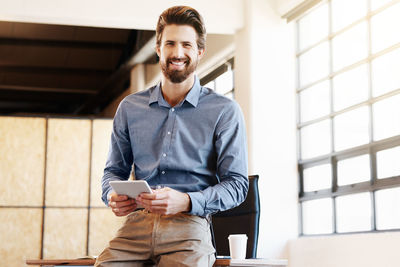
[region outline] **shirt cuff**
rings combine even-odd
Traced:
[[[206,203],[205,198],[202,192],[188,192],[187,194],[189,195],[191,202],[191,209],[189,212],[189,214],[200,216],[205,216],[205,209]]]

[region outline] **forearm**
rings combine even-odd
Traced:
[[[189,213],[195,215],[205,217],[206,215],[233,208],[239,205],[244,201],[247,195],[248,189],[248,178],[243,175],[236,174],[228,177],[223,178],[221,182],[213,186],[208,187],[204,190],[196,192],[189,192],[188,194],[191,200],[191,209]]]

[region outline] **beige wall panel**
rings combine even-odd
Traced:
[[[46,205],[69,206],[87,206],[88,202],[89,169],[90,147],[91,121],[79,119],[48,119],[48,140],[46,174]]]
[[[0,117],[0,180],[2,184],[0,187],[0,205],[42,205],[43,198],[44,165],[46,120],[43,118]]]
[[[0,247],[0,255],[1,261],[0,266],[25,266],[25,259],[36,259],[40,258],[41,237],[42,219],[42,209],[36,208],[29,209],[23,208],[14,209],[4,208],[0,208],[0,237],[1,242]]]
[[[67,209],[47,208],[45,211],[45,222],[44,239],[43,258],[77,258],[85,256],[86,252],[87,226],[87,217],[88,209]]]
[[[104,207],[104,204],[101,200],[101,182],[109,148],[112,128],[112,119],[99,119],[93,121],[92,149],[91,176],[91,195],[90,204],[91,206]]]
[[[108,244],[108,243],[115,235],[117,231],[122,225],[126,218],[127,217],[118,217],[114,215],[110,209],[105,208],[103,209],[91,209],[90,212],[89,240],[89,255],[96,256],[100,254]]]

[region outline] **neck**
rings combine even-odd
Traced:
[[[195,77],[194,79],[194,74],[192,74],[184,81],[180,83],[173,83],[164,76],[162,78],[161,85],[162,92],[165,100],[173,107],[180,103],[186,96],[192,87],[194,83]]]

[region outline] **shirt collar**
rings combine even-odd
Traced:
[[[184,100],[191,104],[192,106],[196,107],[199,101],[200,94],[201,90],[201,87],[200,82],[197,76],[195,74],[195,80],[193,86],[190,90],[188,94],[186,96]],[[159,82],[152,92],[151,92],[149,101],[149,105],[157,101],[160,106],[165,106],[169,107],[168,103],[165,100],[162,95],[161,90],[161,82]]]
[[[158,102],[159,96],[160,94],[161,96],[161,82],[159,82],[154,88],[154,89],[150,91],[149,105],[155,102]]]

